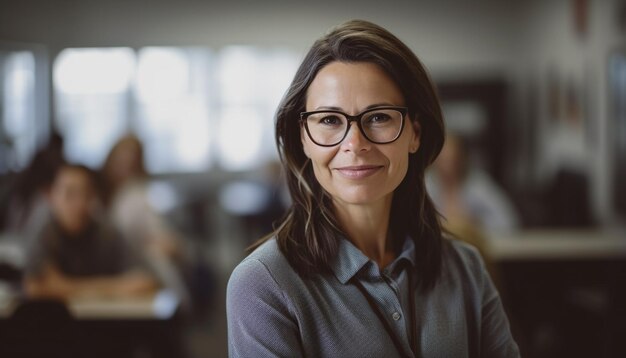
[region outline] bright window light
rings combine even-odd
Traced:
[[[172,48],[148,47],[141,50],[139,54],[139,59],[137,71],[137,95],[139,99],[144,101],[170,99],[176,98],[187,92],[189,88],[189,82],[190,70],[188,61],[185,52],[180,49]]]
[[[192,98],[184,98],[174,103],[153,103],[149,105],[144,105],[140,116],[141,120],[138,124],[137,132],[146,145],[145,151],[146,167],[150,172],[157,173],[183,171],[203,171],[210,165],[211,133],[211,128],[206,104]]]
[[[258,101],[259,95],[262,96],[266,88],[258,87],[263,85],[260,80],[263,72],[267,70],[261,67],[262,52],[253,47],[237,46],[229,46],[222,50],[220,54],[217,77],[218,76],[221,100],[226,103],[237,104],[247,103]]]
[[[199,105],[193,106],[190,105],[182,111],[183,118],[186,118],[186,125],[182,126],[176,142],[175,151],[183,166],[200,170],[210,162],[210,147],[211,142],[210,138],[211,130],[207,114],[204,106]]]
[[[231,170],[243,170],[253,168],[259,166],[257,154],[259,152],[261,144],[262,122],[258,112],[251,108],[230,107],[225,109],[221,117],[218,137],[220,152],[220,163],[224,169]]]
[[[107,48],[105,49],[66,49],[61,52],[54,65],[54,80],[55,88],[62,92],[70,94],[90,94],[119,93],[127,90],[133,73],[134,65],[134,54],[131,48]]]
[[[34,86],[34,70],[35,66],[33,53],[28,52],[17,52],[9,55],[6,60],[5,65],[4,94],[5,99],[4,112],[4,128],[7,134],[14,136],[18,136],[28,129],[33,125],[31,115],[32,117],[32,105]]]
[[[35,58],[33,53],[29,51],[16,51],[0,54],[0,80],[2,85],[0,103],[0,123],[4,126],[0,132],[4,132],[10,139],[8,148],[0,142],[0,159],[4,162],[0,164],[0,173],[10,170],[20,170],[27,166],[35,151],[37,143],[37,130],[35,114]]]
[[[209,70],[213,54],[207,49],[196,48],[149,47],[140,50],[137,71],[136,93],[137,118],[135,130],[147,144],[145,152],[147,170],[153,173],[174,172],[196,172],[205,170],[211,165],[211,127],[212,119],[209,108],[210,90],[210,79]]]
[[[273,125],[276,108],[291,81],[299,60],[292,50],[243,46],[227,46],[215,54],[211,49],[196,47],[146,47],[136,51],[129,48],[107,48],[67,49],[61,52],[54,63],[55,125],[64,136],[68,159],[97,168],[101,166],[110,149],[118,138],[129,131],[134,133],[143,141],[146,167],[149,173],[201,172],[218,163],[222,169],[235,171],[252,170],[262,167],[266,161],[276,159]]]
[[[225,170],[249,170],[258,168],[264,165],[266,161],[276,159],[276,153],[273,134],[274,114],[279,103],[290,83],[297,68],[297,58],[292,51],[277,49],[266,49],[248,46],[229,46],[220,51],[218,60],[217,73],[219,88],[220,107],[223,114],[220,118],[219,153],[219,162]]]
[[[291,51],[278,49],[267,53],[263,60],[263,65],[264,70],[261,72],[263,76],[260,83],[264,89],[260,94],[269,107],[274,111],[290,85],[299,64],[299,58]]]
[[[68,160],[84,164],[94,168],[100,168],[115,140],[127,131],[129,115],[128,102],[128,93],[134,73],[135,57],[133,50],[129,48],[90,48],[88,49],[66,49],[61,52],[54,63],[53,72],[56,107],[55,123],[65,140],[65,154]]]

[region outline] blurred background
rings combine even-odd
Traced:
[[[274,112],[306,51],[328,28],[351,18],[367,19],[388,28],[413,50],[429,70],[438,89],[452,146],[429,173],[429,188],[450,229],[481,248],[498,286],[523,355],[529,357],[616,356],[624,352],[626,281],[626,25],[626,0],[437,1],[338,2],[246,1],[88,1],[0,0],[0,327],[12,332],[14,311],[23,298],[22,282],[29,259],[29,248],[50,211],[48,196],[62,162],[83,164],[98,175],[96,215],[114,223],[125,234],[156,245],[181,285],[162,285],[178,293],[180,311],[164,318],[148,312],[138,320],[131,309],[114,311],[107,324],[154,326],[176,329],[176,355],[190,357],[227,356],[224,293],[229,273],[245,255],[245,247],[268,232],[290,202],[282,184],[273,131]],[[152,346],[162,332],[152,329],[141,342],[125,341],[130,357],[158,356]],[[82,316],[70,305],[71,320],[99,326],[103,318],[91,311]],[[130,137],[136,149],[112,150]],[[27,327],[17,342],[34,335]],[[184,260],[169,254],[183,251]]]

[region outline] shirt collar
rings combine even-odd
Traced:
[[[365,266],[370,262],[374,265],[368,257],[348,240],[345,238],[340,238],[338,252],[335,258],[331,264],[331,269],[337,278],[342,284],[346,284],[353,277]],[[415,260],[414,256],[415,246],[412,239],[407,237],[403,245],[401,253],[398,256],[388,267],[391,271],[395,270],[402,261],[408,260],[411,266],[415,266]]]
[[[400,255],[397,258],[392,264],[392,265],[397,264],[402,261],[404,260],[408,260],[411,265],[411,266],[415,266],[415,244],[413,240],[409,237],[407,237],[404,242],[403,245]]]
[[[383,270],[387,273],[393,276],[391,277],[396,277],[400,272],[408,267],[412,270],[415,268],[415,245],[413,241],[410,237],[407,237],[404,242],[400,253],[396,259]]]

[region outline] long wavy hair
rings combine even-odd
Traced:
[[[426,191],[424,177],[425,170],[434,160],[441,150],[444,139],[444,126],[439,101],[434,87],[424,67],[412,51],[395,36],[380,26],[361,20],[352,20],[334,28],[314,43],[296,73],[293,81],[278,108],[276,116],[276,141],[292,200],[292,204],[282,221],[274,231],[251,246],[252,250],[274,236],[279,247],[295,270],[303,277],[329,272],[330,264],[337,254],[339,239],[347,236],[342,230],[333,210],[332,199],[315,178],[310,161],[303,152],[299,114],[305,110],[307,90],[320,69],[334,61],[350,63],[359,62],[373,63],[381,67],[400,88],[409,109],[409,118],[419,123],[421,130],[421,141],[419,151],[410,155],[408,171],[404,179],[394,192],[390,216],[390,230],[393,248],[398,252],[405,238],[409,237],[414,241],[419,282],[421,289],[430,289],[440,276],[442,257],[442,231],[438,214]]]

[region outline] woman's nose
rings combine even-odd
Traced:
[[[368,139],[364,137],[358,126],[356,122],[350,123],[350,128],[346,136],[342,142],[342,149],[348,151],[352,151],[356,152],[370,149],[371,143]]]

